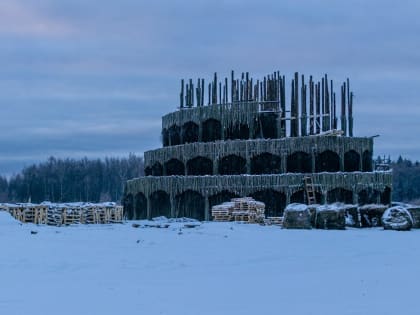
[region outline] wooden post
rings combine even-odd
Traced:
[[[295,136],[299,136],[299,76],[298,72],[295,72],[295,80],[294,78],[295,85],[295,89],[294,93],[295,99],[294,103],[295,105],[295,111],[294,115],[295,119]]]
[[[283,76],[281,80],[281,124],[282,136],[285,137],[286,137],[287,133],[286,128],[286,103],[285,84],[285,76]]]
[[[182,79],[181,82],[181,86],[180,101],[180,108],[183,108],[184,106],[184,79]]]
[[[306,85],[304,79],[304,75],[301,76],[302,81],[301,92],[301,136],[306,136],[307,134],[307,120],[306,101]]]
[[[309,85],[309,95],[310,93],[309,100],[310,104],[309,105],[309,113],[310,117],[309,130],[310,128],[309,134],[312,135],[314,134],[314,92],[314,84],[312,80],[312,76],[310,76]]]
[[[320,82],[318,82],[316,86],[316,134],[320,134],[321,130],[321,113],[320,94]]]
[[[353,137],[353,92],[350,93],[349,108],[349,136],[352,137]]]
[[[342,87],[341,85],[341,130],[343,131],[343,135],[346,136],[347,136],[346,116],[346,96],[345,98],[346,93],[345,92],[346,88],[346,83],[343,83]]]

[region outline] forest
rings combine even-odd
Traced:
[[[128,157],[121,158],[109,157],[102,159],[90,159],[86,158],[78,159],[63,159],[51,157],[46,161],[38,164],[34,164],[26,167],[19,173],[8,179],[4,177],[0,177],[0,202],[28,202],[39,203],[43,201],[62,202],[89,201],[89,202],[120,201],[122,196],[125,182],[129,179],[142,176],[144,168],[143,158],[131,153]]]
[[[104,159],[73,159],[69,158],[65,159],[50,157],[47,161],[25,167],[21,172],[12,176],[8,179],[0,175],[0,202],[30,202],[38,203],[43,201],[60,202],[86,201],[93,202],[113,201],[120,202],[126,180],[144,175],[144,167],[143,158],[134,154],[122,158],[108,157]],[[405,202],[420,203],[420,163],[405,159],[400,156],[396,161],[390,161],[379,157],[374,161],[375,165],[389,164],[393,171],[393,191],[392,200]]]

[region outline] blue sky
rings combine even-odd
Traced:
[[[175,109],[178,104],[179,78],[202,77],[210,79],[214,71],[227,76],[232,68],[235,72],[248,71],[257,77],[278,70],[290,78],[295,71],[319,77],[326,73],[338,83],[349,76],[355,96],[355,134],[359,136],[381,135],[375,141],[375,153],[419,159],[420,107],[420,1],[368,1],[275,1],[214,1],[66,0],[2,0],[0,4],[0,114],[2,125],[0,136],[0,173],[9,175],[34,162],[41,161],[52,155],[60,157],[83,157],[126,156],[129,152],[140,153],[160,146],[160,116]]]

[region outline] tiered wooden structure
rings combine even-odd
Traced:
[[[77,203],[59,204],[40,204],[40,205],[28,203],[28,204],[23,203],[21,204],[1,204],[0,209],[7,211],[16,219],[24,223],[46,224],[60,226],[60,225],[81,224],[98,224],[121,223],[123,219],[123,207],[112,203],[94,204],[81,204]]]
[[[210,210],[212,206],[237,197],[250,196],[265,203],[267,216],[280,217],[287,204],[294,202],[307,203],[342,202],[356,204],[378,203],[389,204],[392,185],[392,174],[388,171],[372,171],[373,137],[353,137],[353,96],[348,78],[341,86],[340,98],[336,97],[333,82],[328,80],[327,74],[317,83],[310,75],[308,82],[296,72],[289,86],[285,78],[278,71],[256,81],[245,72],[237,79],[232,71],[230,79],[218,80],[217,74],[208,85],[200,78],[194,86],[192,79],[181,84],[180,105],[177,111],[162,117],[162,132],[163,148],[145,152],[145,176],[126,182],[124,201],[126,214],[129,219],[141,219],[164,215],[168,217],[191,217],[201,220],[211,220]],[[311,185],[304,185],[303,178],[310,178]],[[290,93],[289,102],[285,95]],[[339,114],[337,104],[341,109]]]

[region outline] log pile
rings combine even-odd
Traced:
[[[260,223],[264,221],[265,215],[265,204],[261,202],[257,201],[250,197],[244,197],[242,198],[233,198],[230,202],[226,202],[218,205],[213,206],[211,210],[214,221],[223,222],[232,221],[236,221],[252,223]]]
[[[123,219],[123,207],[119,206],[114,203],[102,203],[98,204],[82,203],[55,204],[51,203],[34,204],[28,203],[23,203],[19,204],[2,204],[0,208],[10,213],[16,219],[24,223],[44,224],[57,226],[75,224],[98,224],[121,223]]]

